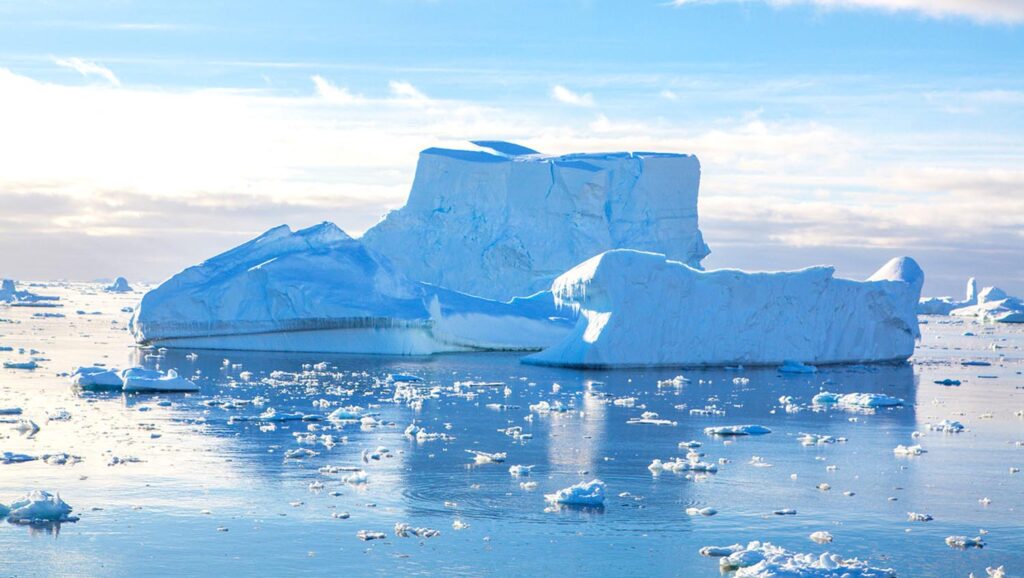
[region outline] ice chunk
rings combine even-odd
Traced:
[[[829,392],[822,392],[812,397],[812,404],[819,406],[827,406],[834,405],[848,409],[866,409],[902,406],[906,402],[902,399],[879,393],[857,393],[841,394]]]
[[[176,275],[144,296],[130,323],[137,342],[177,348],[192,348],[357,353],[425,354],[486,349],[509,350],[537,350],[562,338],[571,328],[574,320],[556,308],[550,292],[504,302],[487,300],[409,280],[385,260],[329,222],[294,232],[285,226],[275,228],[254,239]]]
[[[166,374],[156,370],[149,370],[139,367],[125,369],[121,374],[124,392],[132,393],[151,392],[194,392],[199,391],[199,387],[190,380],[180,377],[175,370],[171,369]]]
[[[761,435],[771,433],[770,429],[764,426],[758,425],[733,425],[731,426],[720,426],[708,427],[704,429],[706,435],[731,436]]]
[[[781,373],[796,374],[812,374],[817,372],[817,368],[811,365],[807,365],[798,361],[792,360],[785,360],[778,370]]]
[[[554,504],[572,506],[596,507],[603,506],[605,498],[606,487],[605,483],[597,479],[587,482],[582,482],[562,489],[552,494],[545,494],[546,500]]]
[[[734,546],[726,548],[707,547],[700,552],[705,555],[720,555],[729,550],[735,550],[720,558],[720,568],[722,572],[735,572],[735,578],[769,578],[787,576],[806,578],[896,578],[896,572],[891,569],[875,568],[864,562],[854,558],[846,559],[838,555],[826,553],[820,555],[805,553],[793,553],[770,543],[754,541],[739,550]]]
[[[831,267],[817,267],[794,272],[750,273],[734,270],[700,271],[660,254],[629,250],[613,250],[591,258],[557,278],[552,287],[557,303],[580,312],[575,329],[560,342],[523,360],[529,363],[573,367],[778,364],[792,358],[811,363],[853,363],[907,359],[913,352],[919,333],[915,307],[924,275],[911,258],[896,258],[866,282],[835,278]]]
[[[38,295],[29,291],[17,289],[17,284],[14,280],[8,279],[0,280],[0,303],[8,303],[15,306],[19,305],[28,306],[32,305],[45,306],[61,306],[53,302],[58,301],[60,297],[52,296]]]
[[[10,504],[8,516],[9,521],[21,524],[30,524],[77,521],[77,517],[70,515],[73,508],[61,499],[58,495],[54,495],[42,490],[34,490]]]
[[[663,153],[604,153],[557,156],[543,155],[510,143],[478,141],[484,152],[433,148],[422,151],[407,204],[367,231],[362,240],[413,279],[475,295],[497,299],[530,294],[547,288],[555,277],[585,259],[609,249],[628,248],[661,252],[697,268],[709,251],[698,228],[697,199],[701,166],[695,156]]]
[[[134,291],[127,281],[125,277],[117,277],[111,285],[105,287],[103,291],[114,293],[125,293]]]
[[[945,539],[945,543],[952,548],[964,549],[971,548],[982,548],[986,545],[980,536],[972,538],[965,536],[955,536],[950,536]]]
[[[123,381],[121,376],[117,369],[95,366],[85,366],[79,367],[72,373],[72,381],[73,385],[89,390],[114,389],[123,389]]]

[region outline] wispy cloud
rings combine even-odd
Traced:
[[[114,86],[121,86],[120,80],[117,77],[110,69],[96,63],[75,57],[69,58],[54,58],[53,62],[59,66],[74,70],[83,76],[98,76],[106,80]]]
[[[317,95],[329,102],[336,104],[356,104],[366,101],[363,97],[351,93],[347,88],[334,85],[320,75],[311,76]]]
[[[762,2],[778,7],[784,7],[798,5],[811,5],[826,9],[874,9],[892,12],[914,12],[935,18],[954,17],[964,17],[981,23],[1000,23],[1017,24],[1024,23],[1024,3],[1019,0],[673,0],[671,4],[677,6],[704,4]]]
[[[594,106],[594,99],[590,93],[577,93],[562,85],[556,83],[551,90],[551,95],[556,101],[574,106],[585,107],[590,107]]]

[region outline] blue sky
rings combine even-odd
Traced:
[[[959,293],[967,275],[1024,294],[1024,3],[1017,0],[742,0],[665,2],[396,0],[375,2],[16,2],[0,0],[0,159],[0,275],[29,279],[88,279],[120,275],[155,281],[282,221],[299,227],[327,219],[356,234],[405,201],[419,149],[480,138],[509,139],[549,153],[606,150],[664,150],[695,153],[703,163],[700,216],[714,266],[771,269],[835,263],[841,274],[863,278],[896,253],[917,256],[928,274],[927,293]]]

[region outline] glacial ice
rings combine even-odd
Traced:
[[[545,155],[509,142],[475,141],[478,150],[427,149],[421,152],[408,202],[365,233],[362,240],[371,249],[383,255],[410,278],[475,295],[502,300],[547,289],[555,277],[584,260],[608,249],[627,248],[660,252],[697,268],[709,251],[698,228],[697,200],[700,174],[699,160],[691,155],[646,152]]]
[[[7,303],[13,305],[37,305],[54,306],[60,297],[53,296],[39,295],[26,290],[18,290],[16,281],[9,279],[2,279],[0,282],[0,303]]]
[[[990,286],[978,291],[976,279],[972,277],[968,280],[965,299],[957,300],[950,297],[937,297],[921,299],[918,306],[918,314],[949,315],[961,317],[971,317],[983,322],[1024,323],[1024,301],[1020,298],[1011,296],[998,287]]]
[[[175,348],[191,348],[356,353],[423,354],[451,351],[492,350],[536,350],[557,340],[570,330],[573,321],[555,308],[550,292],[500,303],[410,280],[382,258],[329,222],[294,232],[285,226],[277,227],[244,244],[179,273],[144,296],[129,325],[138,343]]]
[[[97,366],[84,366],[76,369],[72,374],[72,381],[73,385],[89,390],[123,389],[123,381],[119,372],[115,369]]]
[[[834,278],[832,267],[817,267],[794,272],[750,273],[734,270],[700,271],[660,254],[629,250],[611,250],[588,260],[560,276],[552,285],[557,303],[580,313],[575,329],[559,343],[523,359],[528,363],[571,367],[764,365],[796,360],[807,363],[848,363],[905,360],[912,354],[919,333],[915,308],[923,280],[923,272],[911,258],[894,258],[865,282]]]
[[[172,369],[165,373],[155,370],[149,370],[141,368],[129,368],[122,372],[123,391],[127,393],[160,392],[192,392],[199,391],[199,387],[191,381],[179,376],[176,371]]]

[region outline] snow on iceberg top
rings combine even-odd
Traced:
[[[478,150],[430,148],[421,152],[414,181],[406,207],[390,213],[362,237],[365,244],[385,256],[410,278],[475,295],[501,300],[546,289],[554,278],[585,259],[609,249],[628,248],[660,252],[697,268],[709,251],[698,228],[697,201],[701,166],[695,156],[671,153],[625,152],[560,155],[546,155],[522,146],[501,141],[473,141]]]

